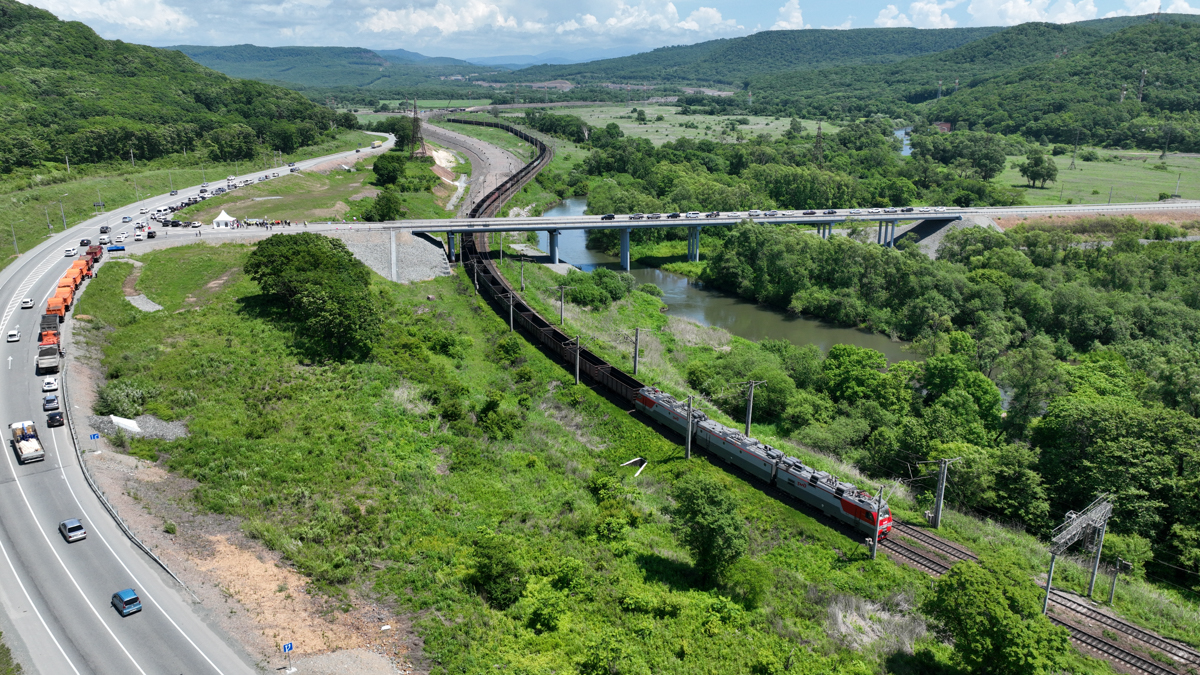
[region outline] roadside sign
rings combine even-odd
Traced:
[[[293,643],[289,642],[289,643],[284,644],[282,649],[283,653],[288,653],[292,651],[293,649]]]
[[[96,440],[99,438],[99,434],[95,433],[94,433],[89,436],[90,441],[91,440]]]
[[[102,202],[95,202],[97,203],[93,203],[93,206],[99,207],[103,207],[105,204]]]

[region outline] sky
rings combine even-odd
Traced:
[[[770,30],[883,27],[946,28],[960,26],[1012,25],[1031,21],[1068,22],[1112,16],[1152,13],[1160,8],[1160,0],[847,0],[836,2],[808,0],[381,0],[34,0],[26,0],[67,20],[81,21],[106,38],[157,46],[254,44],[262,46],[341,46],[410,50],[433,56],[474,57],[622,49],[627,53]],[[1200,0],[1162,0],[1161,11],[1175,13],[1200,13]]]

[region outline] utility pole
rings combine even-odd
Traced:
[[[525,293],[525,283],[523,271],[524,264],[525,260],[525,256],[523,254],[520,259],[520,279],[521,291]]]
[[[638,374],[640,343],[640,328],[635,328],[634,350],[633,355],[633,373],[635,376]]]
[[[131,165],[136,168],[136,165],[133,154],[133,150],[131,147],[130,152]]]
[[[59,198],[60,208],[60,215],[62,216],[64,231],[65,232],[67,228],[67,222],[65,216],[65,211],[61,197],[65,197],[70,195],[65,193]]]
[[[1074,148],[1072,157],[1072,161],[1069,167],[1069,170],[1076,170],[1076,158],[1078,147],[1079,128],[1077,129],[1075,137]]]
[[[733,384],[744,384],[749,385],[749,391],[747,400],[745,424],[745,436],[749,437],[752,417],[754,390],[756,385],[765,383],[767,381],[746,381]]]
[[[817,163],[820,168],[823,168],[823,137],[821,124],[821,120],[818,120],[818,127],[815,140],[814,149],[814,153],[816,156]]]
[[[565,294],[565,290],[569,288],[573,288],[575,287],[564,285],[560,285],[557,287],[560,291],[560,326],[565,325],[564,320]]]
[[[1159,158],[1164,160],[1168,152],[1170,139],[1171,137],[1172,128],[1168,124],[1166,139],[1163,151]]]
[[[1120,100],[1121,103],[1123,103],[1126,97],[1127,91],[1127,85],[1122,85],[1121,95]]]
[[[514,303],[514,294],[510,292],[508,295],[509,303],[509,312],[510,332],[514,332],[514,322],[513,311]]]
[[[64,153],[65,163],[66,161],[66,166],[68,174],[70,174],[70,170],[69,157],[66,153]]]
[[[1179,173],[1177,177],[1177,183],[1175,191],[1172,197],[1179,197],[1179,188],[1181,180],[1182,174],[1183,173]]]
[[[18,257],[20,255],[15,234],[15,228],[14,224],[10,221],[10,231],[12,234],[15,252]],[[19,222],[24,222],[23,220]]]
[[[1147,70],[1143,68],[1141,75],[1141,79],[1139,84],[1138,93],[1138,102],[1141,103],[1143,99],[1144,82],[1147,74]]]
[[[1123,571],[1128,571],[1132,569],[1132,563],[1117,557],[1117,562],[1114,568],[1112,582],[1110,589],[1110,595],[1107,603],[1111,606],[1113,603],[1115,595],[1115,589],[1119,573]]]
[[[574,366],[575,384],[580,385],[580,373],[581,347],[581,335],[577,335],[576,341],[575,360]]]
[[[98,187],[97,190],[97,202],[100,206],[100,212],[104,214],[104,203],[101,196]]]
[[[942,96],[942,86],[943,82],[942,80],[938,80],[938,90],[937,99],[939,102]]]
[[[1110,192],[1108,200],[1108,204],[1111,204],[1111,201],[1113,193],[1113,188],[1114,187],[1110,186]]]
[[[685,459],[691,460],[691,452],[693,420],[692,403],[694,396],[688,396],[687,431],[685,439]]]
[[[882,484],[878,493],[877,492],[876,505],[875,530],[871,542],[871,560],[875,560],[877,557],[878,544],[879,538],[879,515],[881,511],[883,492],[883,487]]]

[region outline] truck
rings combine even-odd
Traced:
[[[68,274],[62,277],[57,283],[57,288],[60,290],[65,288],[74,291],[76,287],[76,283],[74,278]]]
[[[84,255],[93,258],[94,263],[99,263],[103,257],[104,247],[99,245],[90,245],[87,249]]]
[[[67,310],[67,306],[63,299],[58,297],[53,297],[48,300],[45,312],[46,315],[54,315],[60,317],[60,321],[64,318]]]
[[[36,365],[37,374],[53,373],[58,372],[60,364],[60,353],[58,345],[39,347]]]
[[[72,265],[72,269],[77,269],[81,270],[86,278],[90,278],[94,276],[93,271],[93,261],[89,258],[82,258],[75,261]]]
[[[12,436],[12,443],[20,464],[24,464],[34,461],[45,461],[45,451],[40,442],[36,428],[32,421],[24,421],[10,424],[10,429]]]
[[[382,141],[373,141],[370,147],[373,149],[381,148],[383,144]]]
[[[58,315],[46,313],[41,318],[39,340],[44,333],[49,332],[58,333],[61,321]]]
[[[60,286],[55,293],[55,297],[61,299],[64,303],[66,311],[70,311],[72,304],[73,306],[74,293],[74,289],[69,286]]]
[[[69,282],[73,289],[77,289],[82,282],[83,278],[83,272],[77,268],[72,267],[65,272],[64,275],[60,281],[60,286],[64,284],[64,282]]]

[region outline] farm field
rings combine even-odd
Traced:
[[[1053,158],[1059,170],[1057,183],[1047,183],[1046,188],[1028,189],[1025,180],[1013,166],[1013,162],[1024,161],[1025,157],[1009,157],[1007,167],[996,180],[1001,184],[1023,189],[1027,202],[1034,205],[1069,204],[1107,204],[1112,189],[1112,202],[1158,202],[1160,193],[1173,194],[1179,179],[1179,194],[1185,198],[1200,199],[1200,157],[1180,154],[1169,154],[1165,161],[1165,170],[1154,168],[1163,164],[1158,152],[1140,151],[1112,151],[1096,149],[1102,161],[1087,162],[1076,159],[1076,171],[1069,170],[1071,154],[1061,155]],[[1119,161],[1104,161],[1107,157],[1119,158]]]

